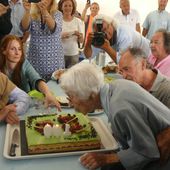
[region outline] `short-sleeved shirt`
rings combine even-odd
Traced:
[[[77,55],[79,54],[79,50],[77,41],[77,36],[75,35],[74,35],[70,36],[70,37],[66,39],[62,39],[62,43],[64,50],[64,55],[68,56],[72,56]],[[78,31],[80,33],[84,34],[83,28],[83,24],[84,24],[79,18],[75,17],[70,21],[68,22],[69,21],[64,21],[63,19],[63,22],[62,33],[66,32],[70,32],[70,34],[75,33],[73,32]]]
[[[169,108],[170,108],[170,79],[167,77],[163,75],[158,71],[157,70],[157,75],[155,80],[150,90],[149,91],[149,92],[164,104]],[[154,72],[156,71],[155,69]]]
[[[118,22],[119,24],[128,25],[136,30],[136,24],[139,24],[140,23],[140,19],[139,14],[135,9],[130,9],[130,11],[128,15],[124,15],[122,12],[122,10],[118,11],[114,16],[114,17]]]
[[[170,29],[170,14],[166,11],[165,10],[160,12],[159,10],[155,10],[155,11],[149,13],[146,18],[143,24],[143,28],[147,29],[148,31],[147,35],[145,36],[149,39],[151,39],[154,33],[159,29],[166,29],[169,33]]]
[[[2,73],[0,73],[0,109],[1,109],[8,103],[10,94],[12,90],[16,87],[7,77],[7,76]]]

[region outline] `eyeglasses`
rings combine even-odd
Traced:
[[[151,41],[150,43],[150,47],[152,45],[159,45],[163,42],[159,41]]]

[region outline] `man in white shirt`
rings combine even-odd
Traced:
[[[115,13],[114,17],[119,23],[120,24],[128,25],[133,28],[140,33],[141,32],[140,23],[140,18],[139,14],[135,9],[131,9],[130,6],[130,1],[128,0],[120,0],[120,8],[121,10]]]

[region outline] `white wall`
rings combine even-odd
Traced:
[[[141,26],[146,16],[149,12],[154,10],[158,8],[158,0],[130,0],[131,8],[137,9],[140,15],[141,21]],[[106,14],[112,17],[116,11],[120,9],[119,6],[119,0],[91,0],[91,2],[95,2],[99,3],[100,7],[100,13]],[[80,13],[81,13],[86,3],[86,0],[77,0],[77,4],[78,4],[77,8]],[[166,10],[170,12],[170,2],[169,2],[166,8]]]

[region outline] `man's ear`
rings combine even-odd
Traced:
[[[147,62],[144,58],[142,61],[142,70],[145,70],[146,68]]]

